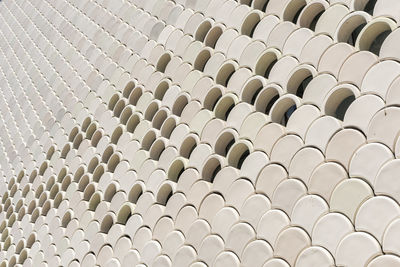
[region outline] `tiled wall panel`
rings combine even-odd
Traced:
[[[276,267],[311,267],[337,266],[400,267],[400,71],[400,0],[7,0],[0,3],[0,267],[14,266],[201,267],[211,266]]]

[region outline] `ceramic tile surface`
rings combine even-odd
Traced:
[[[400,119],[400,0],[18,0],[1,0],[0,5],[0,267],[14,266],[201,267],[285,267],[289,266],[308,267],[340,266],[353,267],[400,267]]]

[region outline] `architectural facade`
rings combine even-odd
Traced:
[[[70,266],[235,267],[316,267],[335,266],[358,267],[400,267],[400,0],[41,0],[1,0],[0,6],[0,266]]]

